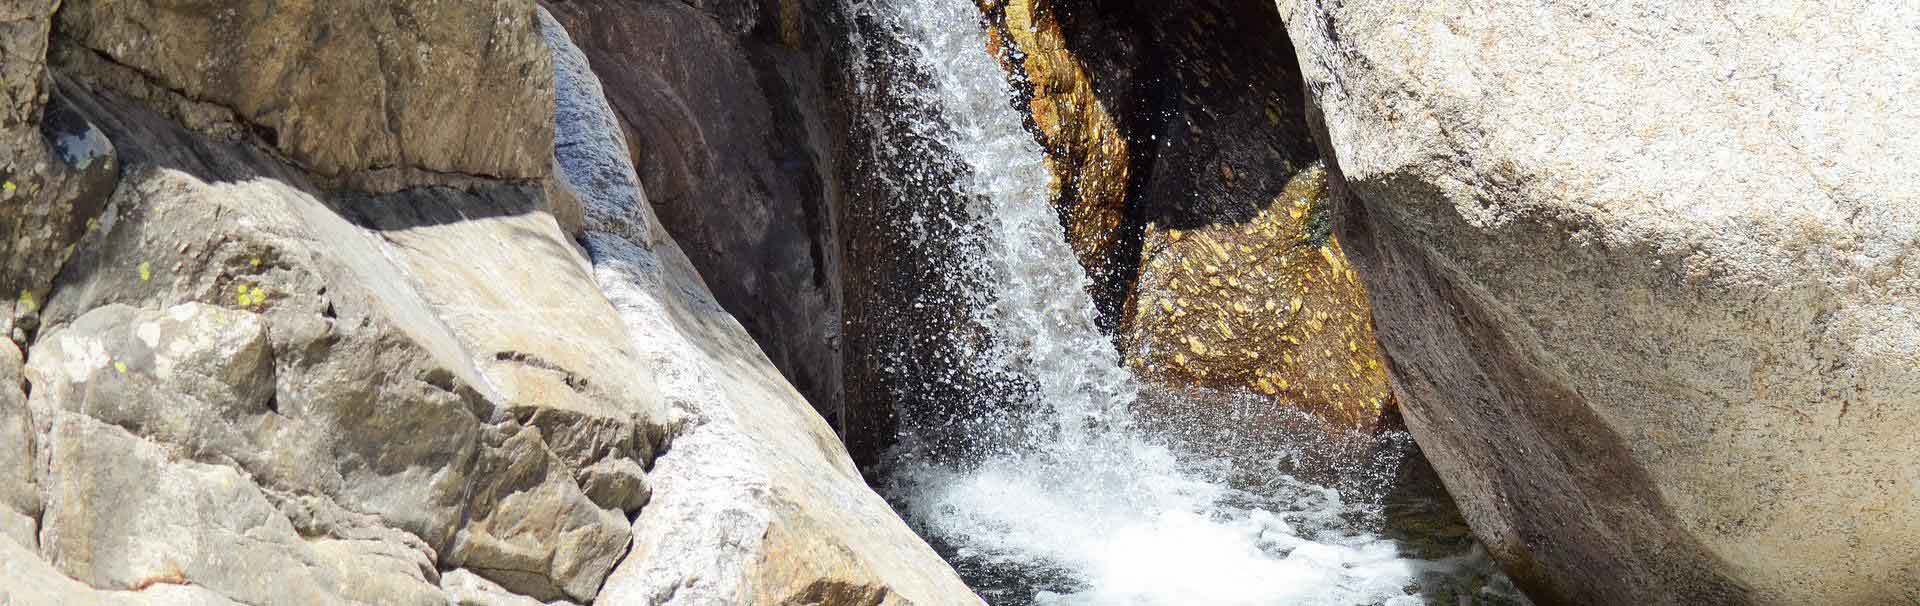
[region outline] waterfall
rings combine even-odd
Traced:
[[[972,0],[851,0],[845,10],[855,50],[855,85],[861,95],[894,95],[884,104],[901,111],[867,112],[875,162],[884,168],[880,189],[909,211],[899,226],[934,260],[957,293],[920,294],[927,304],[958,302],[985,338],[949,337],[960,354],[944,357],[953,372],[986,386],[965,409],[976,412],[959,421],[902,410],[900,443],[889,453],[883,491],[989,600],[999,604],[1164,605],[1407,605],[1428,603],[1405,589],[1431,577],[1493,574],[1482,553],[1433,562],[1402,557],[1394,542],[1350,526],[1351,508],[1334,489],[1281,477],[1257,491],[1233,487],[1206,472],[1210,462],[1194,459],[1136,429],[1128,410],[1139,389],[1110,341],[1096,329],[1087,278],[1069,247],[1050,202],[1042,151],[1024,128],[1004,73],[988,53],[980,15]],[[963,438],[992,444],[961,458],[938,447],[958,423]],[[942,202],[926,203],[928,187],[950,188]]]

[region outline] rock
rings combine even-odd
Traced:
[[[1376,341],[1366,291],[1346,260],[1338,239],[1316,229],[1331,211],[1325,198],[1324,172],[1316,168],[1298,174],[1290,186],[1247,222],[1200,226],[1189,230],[1149,226],[1143,247],[1141,276],[1128,310],[1128,331],[1122,337],[1129,364],[1139,376],[1160,384],[1247,392],[1294,409],[1312,412],[1340,430],[1371,430],[1393,410],[1386,363]],[[1215,417],[1196,406],[1149,407],[1150,416],[1180,418],[1174,425],[1202,424]],[[1220,435],[1248,432],[1240,423],[1218,427]]]
[[[560,79],[592,74],[604,82],[603,93],[616,112],[606,127],[619,130],[659,221],[673,234],[722,305],[735,316],[795,387],[837,427],[843,416],[839,238],[832,202],[836,194],[824,181],[836,161],[824,138],[826,107],[812,63],[820,61],[817,45],[797,48],[799,10],[793,0],[780,1],[781,28],[757,30],[763,11],[773,13],[773,2],[730,0],[695,2],[624,2],[608,0],[573,0],[546,3],[554,18],[571,32],[584,57],[555,65]]]
[[[21,355],[11,342],[0,338],[0,537],[12,537],[23,544],[32,545],[35,532],[34,521],[41,509],[39,496],[33,472],[36,455],[35,433],[25,394]]]
[[[111,144],[85,120],[78,118],[59,95],[51,95],[45,60],[52,14],[58,3],[50,0],[15,0],[0,7],[0,82],[0,157],[0,297],[0,337],[26,344],[38,323],[37,313],[47,297],[47,290],[75,242],[98,213],[111,192],[118,167]]]
[[[597,599],[604,603],[717,604],[768,605],[982,604],[939,557],[863,482],[833,430],[767,359],[746,331],[721,306],[657,220],[626,155],[620,132],[600,129],[614,114],[594,77],[567,78],[563,71],[558,81],[560,114],[556,128],[562,176],[586,197],[587,231],[583,241],[592,255],[595,276],[622,316],[640,367],[659,368],[661,397],[671,404],[669,447],[646,476],[656,492],[634,522],[634,550],[611,574]],[[580,53],[557,23],[549,23],[548,37],[560,65],[579,61]],[[590,185],[609,176],[617,179],[601,188]]]
[[[0,536],[0,580],[0,600],[9,605],[30,606],[63,606],[69,604],[96,604],[107,606],[238,606],[238,604],[204,588],[188,585],[156,584],[139,591],[100,591],[67,577],[36,556],[30,548]]]
[[[1392,399],[1364,288],[1350,271],[1338,239],[1332,236],[1324,180],[1306,118],[1292,49],[1260,42],[1284,35],[1284,24],[1264,0],[1206,0],[1187,3],[1179,12],[1144,3],[1095,5],[1064,0],[989,0],[982,3],[1003,60],[1018,58],[1015,80],[1031,86],[1031,124],[1049,155],[1067,235],[1095,283],[1092,293],[1132,370],[1154,390],[1200,398],[1207,406],[1172,398],[1151,398],[1139,409],[1153,426],[1189,435],[1196,447],[1241,444],[1218,454],[1254,462],[1306,430],[1323,434],[1368,433],[1392,426]],[[1294,422],[1299,410],[1319,416],[1320,424]],[[1362,461],[1327,460],[1326,465],[1353,467]],[[1249,426],[1247,415],[1269,420]]]
[[[568,597],[584,602],[591,601],[617,561],[625,556],[631,533],[622,510],[601,508],[583,494],[566,463],[548,451],[539,429],[508,424],[490,428],[486,436],[488,446],[474,469],[478,482],[466,513],[470,521],[462,530],[447,560],[448,564],[476,570],[513,592],[544,600]]]
[[[1135,153],[1120,120],[1095,91],[1096,81],[1113,75],[1094,76],[1088,63],[1067,40],[1055,0],[979,0],[987,19],[990,49],[1008,69],[1016,87],[1025,89],[1032,128],[1048,156],[1048,168],[1053,176],[1050,194],[1061,214],[1067,237],[1093,284],[1092,288],[1107,329],[1113,328],[1137,272],[1140,229],[1129,223],[1129,197]]]
[[[631,514],[638,511],[651,499],[652,491],[646,480],[644,470],[635,462],[629,459],[605,459],[579,472],[581,486],[588,498],[603,507]]]
[[[1334,172],[1342,237],[1372,295],[1406,421],[1480,538],[1537,602],[1548,604],[1894,604],[1920,596],[1920,504],[1912,482],[1920,465],[1910,428],[1920,421],[1920,239],[1920,144],[1900,134],[1920,130],[1920,109],[1886,101],[1888,92],[1920,89],[1920,74],[1898,67],[1920,61],[1910,33],[1920,26],[1920,12],[1790,3],[1726,5],[1685,12],[1588,3],[1552,6],[1281,1]]]
[[[596,507],[577,484],[574,471],[611,458],[647,465],[662,432],[650,376],[629,352],[622,323],[591,280],[584,257],[543,208],[539,187],[497,184],[468,191],[427,187],[396,194],[319,193],[303,173],[243,144],[212,142],[117,99],[75,91],[76,105],[123,146],[128,176],[98,228],[82,241],[44,312],[45,324],[30,371],[36,409],[108,422],[200,461],[240,471],[240,481],[271,497],[315,559],[344,564],[313,584],[338,599],[446,603],[435,585],[438,566],[451,561],[486,563],[493,556],[531,545],[542,567],[481,570],[527,590],[555,591],[586,602],[626,549],[629,524],[622,512]],[[71,504],[63,519],[80,526],[112,512]],[[109,527],[100,540],[126,540],[131,528]],[[55,560],[80,546],[49,547]],[[491,439],[510,429],[516,440]]]
[[[565,606],[568,602],[558,601],[543,603],[534,599],[512,593],[496,584],[465,569],[456,569],[441,576],[441,588],[448,596],[450,606]]]
[[[250,604],[346,604],[334,590],[346,587],[326,560],[310,547],[252,484],[231,467],[173,460],[162,448],[114,427],[78,415],[58,414],[48,439],[47,509],[42,522],[41,549],[61,572],[94,587],[139,591],[157,584],[195,585]],[[432,604],[432,600],[391,601],[395,603]]]
[[[368,0],[340,3],[306,1],[268,5],[238,0],[215,0],[186,11],[156,0],[76,0],[63,3],[58,14],[58,32],[75,46],[60,51],[66,72],[146,101],[196,129],[231,136],[255,132],[301,167],[319,175],[385,191],[429,181],[439,173],[525,180],[547,175],[552,137],[546,118],[551,110],[548,55],[539,43],[531,0],[494,0],[435,4],[425,10],[408,1]]]

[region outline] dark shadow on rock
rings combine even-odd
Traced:
[[[109,92],[96,92],[64,76],[55,76],[60,94],[71,102],[77,117],[95,124],[117,148],[123,166],[146,165],[186,173],[208,183],[239,182],[260,179],[276,180],[311,194],[357,224],[370,229],[394,230],[545,211],[544,198],[537,184],[474,180],[467,188],[430,186],[388,194],[325,190],[317,186],[306,172],[284,161],[254,134],[238,140],[222,141],[188,129],[138,103]]]
[[[1129,144],[1128,214],[1104,274],[1092,276],[1103,330],[1115,330],[1140,270],[1142,234],[1147,225],[1186,230],[1215,225],[1244,223],[1272,204],[1292,176],[1319,158],[1304,117],[1304,91],[1297,61],[1283,23],[1269,0],[1184,0],[1176,8],[1158,0],[1055,0],[1061,25],[1074,56],[1086,62],[1097,99],[1117,120]]]

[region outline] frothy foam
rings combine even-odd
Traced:
[[[891,454],[884,491],[927,538],[944,547],[964,574],[994,603],[1088,606],[1416,605],[1430,603],[1415,589],[1434,578],[1469,579],[1493,574],[1485,556],[1476,552],[1436,561],[1404,557],[1400,546],[1352,522],[1373,514],[1334,490],[1275,474],[1256,489],[1224,482],[1222,464],[1193,456],[1138,430],[1128,410],[1139,390],[1109,340],[1096,329],[1087,278],[1071,252],[1050,202],[1041,149],[1024,129],[1005,74],[988,54],[979,12],[971,0],[871,0],[847,5],[850,19],[875,21],[918,57],[911,58],[928,76],[918,89],[905,93],[938,111],[937,122],[888,115],[868,119],[909,121],[899,129],[936,139],[970,170],[953,184],[977,202],[966,214],[984,228],[970,248],[978,253],[947,261],[952,271],[976,277],[971,317],[994,334],[988,355],[974,357],[969,373],[1027,384],[1022,401],[994,403],[972,431],[1017,437],[965,464],[941,459],[913,428],[912,411],[901,411],[907,432]],[[916,187],[930,184],[912,167],[900,167],[899,179]],[[923,218],[901,227],[919,234]],[[992,587],[1010,579],[1015,590]]]

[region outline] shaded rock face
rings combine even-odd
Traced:
[[[1897,134],[1920,128],[1913,106],[1882,103],[1884,93],[1920,87],[1913,72],[1887,68],[1920,60],[1911,38],[1920,13],[1842,10],[1822,19],[1793,19],[1798,3],[1718,6],[1680,16],[1597,4],[1523,10],[1509,5],[1281,2],[1312,95],[1320,139],[1333,159],[1341,232],[1372,294],[1407,423],[1486,546],[1539,602],[1577,604],[1894,604],[1920,596],[1920,509],[1912,428],[1920,417],[1920,276],[1920,196],[1915,189],[1920,147]]]
[[[845,396],[841,374],[839,249],[828,181],[834,158],[826,149],[822,112],[828,108],[819,89],[820,47],[796,0],[763,3],[739,0],[710,2],[572,0],[547,4],[555,17],[568,28],[606,86],[604,90],[631,146],[631,157],[659,220],[674,236],[719,300],[750,332],[784,375],[836,427],[842,423]]]
[[[189,127],[220,135],[255,133],[294,163],[322,177],[382,190],[431,181],[443,173],[518,180],[544,176],[549,166],[552,136],[548,54],[538,41],[532,1],[494,0],[440,3],[429,6],[377,0],[262,3],[242,1],[199,2],[187,10],[154,0],[77,0],[61,4],[57,28],[71,46],[62,50],[66,61],[98,64],[88,72],[103,86],[138,97]]]
[[[60,96],[52,93],[45,60],[55,3],[50,0],[14,1],[0,7],[0,77],[5,84],[0,94],[0,192],[0,297],[0,334],[16,343],[26,343],[38,325],[38,314],[58,268],[110,196],[118,170],[113,147]]]
[[[743,327],[724,310],[659,221],[626,152],[629,146],[622,129],[604,127],[617,121],[600,82],[586,66],[587,59],[555,20],[547,20],[544,29],[557,63],[560,175],[583,196],[587,214],[583,243],[591,254],[594,276],[624,320],[631,350],[647,368],[657,369],[671,433],[665,451],[645,478],[654,491],[635,519],[633,552],[612,572],[598,598],[603,603],[867,606],[916,604],[977,606],[981,603],[944,562],[863,482],[836,434],[771,363]]]
[[[1135,374],[1168,393],[1198,389],[1205,401],[1232,400],[1241,412],[1266,417],[1307,410],[1325,421],[1320,431],[1365,433],[1393,425],[1386,362],[1379,352],[1366,293],[1331,230],[1330,211],[1291,48],[1268,43],[1287,34],[1275,11],[1262,0],[1210,0],[1186,3],[1171,12],[1159,3],[1008,0],[982,3],[1003,59],[1029,92],[1030,127],[1049,152],[1063,223],[1094,283],[1095,298]],[[1218,434],[1233,434],[1239,425],[1221,406],[1179,406],[1180,398],[1151,399],[1146,409],[1168,427],[1214,426]]]

